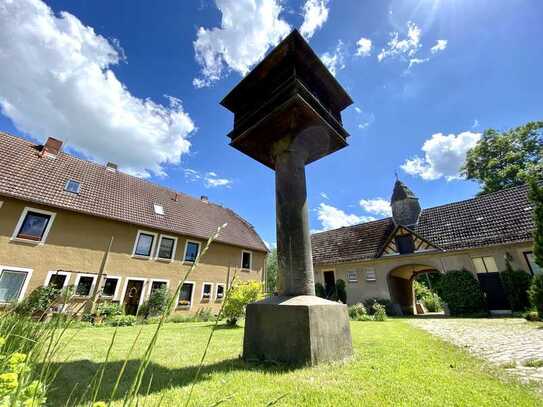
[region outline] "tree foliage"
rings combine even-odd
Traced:
[[[534,221],[535,225],[534,236],[534,246],[533,250],[536,263],[541,267],[543,267],[543,184],[532,180],[531,185],[530,198],[534,206]]]
[[[444,274],[440,283],[440,291],[442,294],[442,298],[447,304],[452,315],[460,315],[477,313],[482,311],[484,307],[484,299],[477,279],[473,274],[466,270],[448,271]]]
[[[245,314],[245,310],[247,305],[262,298],[262,284],[257,281],[247,281],[245,282],[235,282],[234,285],[226,297],[223,311],[223,315],[226,319],[229,326],[236,326],[238,319],[242,318]]]
[[[268,255],[266,261],[266,289],[267,293],[275,293],[277,286],[278,267],[277,254],[277,249],[274,247]]]
[[[467,179],[479,182],[482,187],[481,194],[492,192],[527,183],[534,178],[541,179],[543,175],[543,121],[528,122],[524,125],[507,131],[501,132],[491,129],[486,129],[480,141],[467,154],[463,169],[463,173]]]

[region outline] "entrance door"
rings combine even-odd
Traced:
[[[511,308],[506,296],[499,273],[495,272],[488,273],[477,273],[481,288],[486,297],[487,306],[489,310],[508,310]]]
[[[137,313],[143,289],[144,282],[137,280],[128,280],[126,291],[124,299],[124,303],[125,313],[128,315],[136,315]]]
[[[325,287],[325,293],[327,298],[331,297],[334,294],[335,290],[335,280],[334,271],[326,271],[323,273],[324,279]]]

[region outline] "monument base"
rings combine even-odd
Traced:
[[[330,301],[314,296],[303,296],[289,297],[275,296],[247,306],[245,325],[243,351],[243,358],[247,361],[273,361],[292,364],[315,365],[319,363],[343,360],[352,356],[352,342],[348,314],[346,305]]]

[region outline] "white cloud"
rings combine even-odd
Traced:
[[[188,168],[184,170],[185,178],[192,182],[196,182],[197,181],[202,182],[205,188],[209,188],[222,187],[230,188],[233,183],[231,179],[219,177],[216,172],[211,172],[201,173],[192,169]]]
[[[329,200],[329,197],[325,192],[321,192],[320,195],[321,197],[327,200]]]
[[[177,98],[168,97],[169,107],[133,96],[110,68],[122,61],[123,53],[117,41],[109,41],[96,33],[92,27],[83,25],[78,18],[66,12],[55,15],[47,5],[38,0],[19,0],[15,1],[2,1],[0,8],[0,67],[0,105],[2,113],[13,121],[17,128],[43,141],[46,137],[51,136],[61,139],[85,156],[104,162],[114,161],[124,170],[139,176],[164,175],[163,164],[179,164],[183,154],[188,153],[190,146],[188,135],[195,130],[195,125]]]
[[[331,73],[335,76],[338,71],[345,68],[344,55],[345,52],[343,43],[340,39],[333,53],[327,52],[321,55],[321,60]]]
[[[371,39],[366,38],[362,37],[357,42],[357,47],[356,56],[366,57],[371,55],[372,45],[372,43]]]
[[[478,119],[474,119],[474,121],[471,128],[474,129],[478,128],[480,124]]]
[[[375,116],[373,113],[369,112],[363,111],[360,107],[356,106],[355,111],[358,115],[358,122],[357,127],[362,130],[370,126],[375,120]]]
[[[425,63],[429,61],[429,58],[413,58],[409,60],[408,71],[412,66]]]
[[[375,220],[375,218],[370,216],[360,216],[353,214],[347,214],[342,210],[322,202],[317,209],[318,218],[321,223],[322,229],[311,231],[314,233],[320,231],[335,229],[345,226],[348,226],[368,221]]]
[[[378,197],[373,199],[361,199],[359,203],[362,208],[368,213],[373,215],[386,216],[391,216],[392,214],[390,205],[389,201],[383,198]]]
[[[300,28],[300,32],[306,39],[310,39],[318,29],[322,27],[328,18],[329,10],[328,8],[329,0],[307,0],[303,7],[304,15],[304,20]]]
[[[422,150],[425,154],[423,158],[417,156],[412,159],[408,159],[401,167],[406,173],[419,176],[425,180],[436,180],[443,177],[448,181],[462,178],[461,177],[460,171],[468,151],[475,146],[482,134],[466,131],[457,135],[451,134],[446,136],[441,133],[435,134],[423,144]]]
[[[434,54],[438,53],[445,50],[447,46],[448,42],[447,40],[439,39],[441,40],[437,40],[435,45],[431,48],[431,53]]]
[[[421,46],[420,42],[422,33],[420,28],[413,22],[409,21],[407,24],[407,37],[400,39],[398,31],[390,33],[390,39],[386,47],[381,50],[377,57],[379,62],[387,58],[391,58],[400,56],[412,58],[417,53]]]
[[[245,76],[252,66],[261,60],[269,48],[275,45],[290,32],[290,25],[279,17],[282,10],[279,0],[215,0],[216,6],[222,12],[221,26],[208,29],[202,27],[198,29],[196,41],[194,41],[195,57],[201,68],[201,77],[193,80],[194,86],[198,88],[210,85],[221,78],[231,69]]]

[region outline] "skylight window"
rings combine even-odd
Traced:
[[[154,210],[155,214],[162,215],[164,215],[164,209],[162,205],[154,204]]]
[[[65,186],[65,191],[76,194],[79,194],[80,190],[80,182],[79,182],[72,179],[68,180]]]

